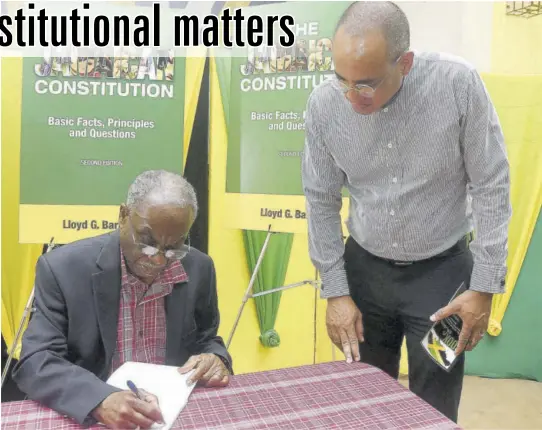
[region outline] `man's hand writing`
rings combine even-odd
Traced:
[[[99,422],[112,429],[148,429],[155,423],[163,423],[163,418],[158,403],[158,399],[153,395],[142,390],[139,390],[143,400],[138,399],[136,395],[130,391],[123,391],[114,393],[109,396],[92,412],[92,416]]]
[[[190,385],[196,382],[200,385],[208,387],[223,387],[229,384],[229,372],[228,370],[220,358],[214,354],[200,354],[190,358],[184,366],[179,369],[180,374],[185,374],[194,369],[196,369],[187,382]]]
[[[491,314],[492,294],[468,290],[457,297],[448,305],[438,310],[435,314],[431,316],[431,320],[435,322],[455,314],[461,318],[462,322],[462,328],[455,354],[458,355],[465,350],[471,352],[484,335],[488,327],[490,312]]]
[[[342,350],[345,355],[347,363],[351,363],[353,359],[357,361],[360,361],[359,343],[364,341],[363,332],[362,315],[350,296],[342,296],[344,297],[331,298],[327,300],[326,324],[329,337],[336,346]]]

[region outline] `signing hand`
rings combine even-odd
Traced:
[[[196,369],[187,382],[190,385],[196,382],[200,385],[208,387],[223,387],[229,384],[229,372],[228,370],[220,358],[214,354],[201,354],[196,356],[191,357],[184,366],[179,369],[180,374],[185,374],[194,369]]]
[[[149,429],[155,422],[160,424],[163,423],[163,418],[158,405],[158,399],[153,395],[142,390],[139,390],[143,400],[138,399],[135,394],[130,391],[124,391],[116,392],[110,395],[92,412],[92,416],[99,422],[112,429]]]
[[[484,335],[487,329],[491,312],[492,294],[468,290],[457,297],[448,305],[437,311],[430,319],[435,322],[456,314],[462,319],[462,328],[455,354],[458,355],[465,350],[470,351],[475,347]]]
[[[344,297],[331,298],[327,300],[327,307],[326,322],[328,334],[333,343],[342,350],[348,363],[352,363],[352,356],[356,361],[360,361],[359,342],[364,342],[363,334],[362,315],[350,296],[342,296]]]

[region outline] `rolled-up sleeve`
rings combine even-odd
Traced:
[[[343,260],[344,246],[340,213],[342,205],[342,188],[345,182],[345,175],[337,165],[322,139],[319,116],[313,93],[309,98],[306,111],[305,128],[305,142],[302,163],[302,179],[307,208],[309,243],[309,251],[312,262],[320,273],[322,281],[322,287],[321,298],[328,298],[349,295],[349,289]]]
[[[475,70],[471,69],[463,98],[465,108],[462,125],[462,137],[461,141],[464,157],[464,162],[469,181],[468,188],[472,201],[472,207],[475,224],[475,237],[471,245],[474,261],[470,288],[475,291],[491,293],[503,293],[505,289],[506,263],[508,251],[508,228],[511,215],[509,166],[504,139],[498,117],[481,77]]]

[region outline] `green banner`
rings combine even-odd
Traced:
[[[168,58],[132,59],[103,58],[54,58],[49,62],[39,59],[25,58],[23,76],[21,151],[21,204],[114,205],[122,202],[129,184],[142,169],[161,168],[182,172],[182,152],[184,96],[184,58]]]
[[[250,12],[261,15],[272,14],[291,14],[296,20],[296,44],[291,48],[280,47],[249,49],[245,58],[233,58],[231,66],[231,96],[229,118],[227,182],[227,193],[269,194],[280,195],[303,195],[300,171],[300,156],[303,150],[304,134],[304,112],[308,96],[315,86],[334,74],[331,55],[332,37],[338,19],[349,3],[345,2],[285,2],[287,3],[250,8]]]
[[[129,184],[142,171],[150,169],[163,169],[182,173],[183,146],[185,58],[171,58],[167,51],[161,57],[133,57],[120,54],[115,57],[69,57],[25,58],[23,64],[23,81],[21,114],[21,180],[20,185],[21,221],[21,242],[44,242],[33,226],[45,215],[47,236],[81,237],[83,229],[93,236],[103,229],[103,220],[111,219],[111,210],[103,214],[103,219],[80,218],[84,208],[95,207],[115,208],[123,201]],[[71,236],[66,231],[79,232]]]
[[[228,137],[225,201],[227,208],[224,214],[224,225],[228,228],[267,231],[270,227],[273,232],[307,233],[306,215],[301,176],[301,158],[305,139],[304,119],[307,100],[312,90],[322,82],[334,76],[331,51],[333,35],[337,21],[350,2],[287,2],[246,8],[245,15],[292,15],[296,23],[295,28],[296,40],[291,48],[273,47],[237,49],[233,58],[216,58],[215,62],[220,86]],[[348,204],[347,193],[344,189],[342,219],[347,220]]]

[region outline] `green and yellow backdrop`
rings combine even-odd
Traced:
[[[184,166],[184,175],[196,186],[202,211],[192,232],[196,246],[210,254],[216,263],[221,317],[221,335],[228,338],[265,237],[267,224],[272,223],[274,232],[253,289],[259,291],[318,277],[309,259],[302,218],[269,222],[261,217],[245,215],[256,208],[280,206],[304,211],[295,183],[284,184],[291,192],[269,194],[254,192],[249,183],[244,191],[241,180],[232,184],[232,166],[246,155],[251,142],[260,139],[275,150],[296,151],[303,130],[292,130],[290,134],[276,134],[279,143],[265,130],[254,129],[245,134],[239,118],[243,103],[270,103],[270,110],[281,109],[302,112],[306,91],[301,88],[297,102],[276,91],[274,100],[269,93],[239,92],[240,62],[236,59],[194,57],[186,59],[184,77],[184,105],[177,106],[185,120],[179,121],[179,165]],[[542,380],[542,337],[537,335],[542,324],[542,222],[538,219],[542,200],[542,77],[542,51],[538,42],[542,39],[542,18],[522,19],[504,14],[505,3],[493,3],[491,70],[482,74],[503,126],[511,165],[513,217],[510,227],[508,291],[494,300],[489,333],[478,347],[467,356],[467,373],[493,377],[513,377]],[[237,374],[342,359],[328,339],[325,326],[325,304],[310,285],[248,301],[230,348]],[[35,263],[48,239],[23,244],[19,242],[21,129],[23,114],[23,61],[15,58],[2,58],[2,336],[10,349],[33,283]],[[325,48],[331,30],[322,26],[313,42]],[[216,8],[251,6],[249,2],[215,2]],[[326,70],[326,59],[314,56],[314,73]],[[291,160],[285,160],[275,175],[281,177],[281,168],[295,170]],[[256,7],[275,7],[296,12],[295,5],[268,5]],[[243,165],[243,169],[266,169],[261,160],[250,167]],[[337,8],[327,13],[329,22],[342,11]],[[322,6],[314,6],[313,15],[322,14]],[[401,366],[401,373],[409,372],[405,358]],[[109,217],[116,218],[114,204],[109,210]]]

